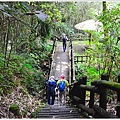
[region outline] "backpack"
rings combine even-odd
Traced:
[[[61,80],[58,85],[58,88],[60,92],[63,92],[65,89],[66,84],[65,81],[63,81]]]
[[[66,40],[66,37],[63,37],[62,40],[64,42],[66,42],[67,38]]]
[[[56,86],[56,82],[52,80],[49,80],[48,83],[48,89],[52,94],[54,91]]]

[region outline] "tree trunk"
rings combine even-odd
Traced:
[[[9,34],[10,30],[9,32],[10,24],[10,20],[8,18],[7,30],[5,38],[5,47],[4,56],[5,60],[7,59],[7,51],[9,38]],[[6,65],[6,61],[5,61],[4,62],[4,69]]]
[[[106,16],[106,9],[107,11],[106,1],[103,1],[103,16]],[[104,38],[105,42],[108,41],[108,30],[104,29]],[[105,23],[103,21],[103,26],[105,26]]]

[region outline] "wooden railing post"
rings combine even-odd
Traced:
[[[55,44],[56,40],[54,40],[53,43],[53,45],[51,53],[55,52],[54,51]]]
[[[49,79],[51,68],[52,61],[52,57],[50,57],[49,62],[49,68],[48,79]]]
[[[117,109],[117,115],[120,119],[120,91],[117,91],[117,106],[118,104]],[[120,83],[120,73],[118,76],[118,83]]]
[[[104,109],[105,110],[106,110],[107,98],[107,89],[101,86],[100,85],[100,89],[103,91],[100,95],[100,107]],[[101,80],[105,80],[108,81],[109,79],[109,75],[105,74],[101,75]]]
[[[86,90],[85,89],[81,89],[80,92],[81,96],[80,94],[80,100],[81,98],[80,103],[84,105],[85,105]],[[83,76],[82,79],[81,84],[86,85],[87,80],[87,76]]]
[[[92,108],[94,104],[94,93],[95,95],[94,91],[90,91],[90,96],[89,107]],[[91,84],[92,85],[93,85],[92,81]]]
[[[53,44],[51,54],[52,55],[49,60],[49,69],[48,78],[49,80],[51,69],[52,65],[53,57],[55,50],[56,38],[53,42]]]
[[[81,102],[79,100],[77,101],[74,100],[74,96],[79,97],[80,97],[80,90],[79,86],[81,83],[81,79],[82,81],[81,77],[76,83],[75,82],[72,88],[71,87],[69,93],[70,99],[71,99],[73,104],[79,104]]]
[[[72,44],[72,40],[70,38],[71,48],[71,84],[73,81],[73,49]]]
[[[79,60],[78,59],[78,55],[77,58],[77,64]]]

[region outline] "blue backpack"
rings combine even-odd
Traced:
[[[66,84],[65,81],[63,81],[61,80],[58,85],[58,88],[60,92],[63,92],[65,89]]]
[[[48,81],[47,85],[48,83],[48,89],[50,92],[54,92],[55,91],[56,83],[55,81],[49,80]]]

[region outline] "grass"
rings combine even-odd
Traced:
[[[72,41],[72,44],[75,45],[79,45],[83,44],[83,45],[87,43],[87,41]]]
[[[84,45],[87,45],[88,43],[88,41],[74,41],[72,42],[74,51],[74,56],[85,55],[86,54],[84,50]]]

